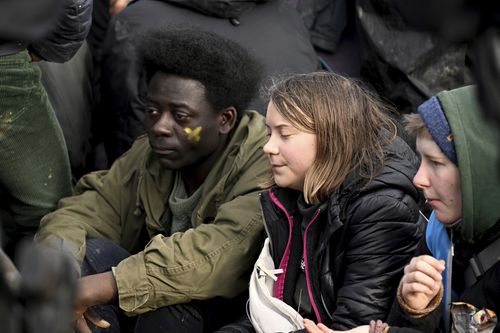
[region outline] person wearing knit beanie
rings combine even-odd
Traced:
[[[453,140],[453,135],[439,100],[436,96],[434,96],[418,107],[418,112],[422,118],[426,128],[434,141],[445,155],[457,166],[457,157]]]
[[[478,325],[473,331],[500,332],[500,325],[496,317],[500,312],[500,260],[498,256],[500,249],[500,176],[497,163],[499,156],[497,146],[500,141],[500,130],[486,120],[480,112],[476,86],[468,86],[448,91],[444,91],[424,102],[418,109],[418,114],[406,115],[406,131],[416,136],[416,148],[421,158],[421,165],[413,180],[414,184],[421,189],[433,210],[426,227],[426,235],[422,242],[418,256],[414,257],[406,268],[398,289],[397,299],[387,320],[389,325],[388,332],[449,332],[452,326],[458,331],[472,331],[472,325]],[[472,324],[475,318],[483,318],[484,322]],[[455,321],[459,316],[462,320]]]

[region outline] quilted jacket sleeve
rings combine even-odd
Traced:
[[[417,205],[411,196],[393,188],[387,188],[382,190],[366,193],[353,202],[347,209],[348,227],[345,238],[344,270],[342,287],[338,291],[336,309],[333,314],[333,329],[345,330],[367,323],[373,319],[380,319],[385,320],[392,304],[404,267],[414,254],[421,236],[421,231],[418,225],[419,212]]]
[[[92,14],[93,0],[64,0],[63,11],[59,19],[55,21],[54,27],[45,38],[35,42],[29,46],[33,49],[47,61],[62,63],[70,60],[79,49],[89,32],[92,20]]]

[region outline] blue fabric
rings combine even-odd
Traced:
[[[434,258],[441,260],[447,260],[448,252],[450,245],[450,240],[448,235],[443,224],[437,219],[434,212],[432,212],[427,225],[426,232],[426,243]],[[442,272],[443,278],[443,284],[446,285],[445,280],[446,274],[446,270]]]
[[[423,120],[427,129],[436,143],[444,154],[456,165],[458,165],[456,152],[450,127],[447,119],[444,113],[438,98],[434,96],[419,106],[418,111]]]
[[[448,268],[451,263],[448,263],[448,252],[451,246],[451,242],[445,227],[436,217],[433,210],[429,219],[426,229],[426,235],[425,233],[427,247],[430,251],[433,257],[439,260],[443,260],[446,262],[445,269],[442,273],[444,291],[443,289],[443,295],[446,295],[448,286],[447,279],[447,272]],[[452,290],[451,299],[452,301],[456,301],[458,298],[456,294]],[[445,317],[446,309],[446,305],[443,301],[443,318]]]

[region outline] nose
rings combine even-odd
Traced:
[[[268,140],[266,144],[263,146],[263,150],[265,154],[271,155],[275,155],[278,154],[279,150],[273,139],[273,135],[270,135]]]
[[[416,187],[422,189],[426,188],[430,186],[430,180],[428,174],[428,168],[425,163],[426,162],[422,162],[413,179],[413,182]]]
[[[152,125],[152,131],[154,135],[159,136],[171,136],[173,132],[172,124],[173,126],[173,121],[172,117],[169,112],[162,112],[161,116],[156,119],[156,120]]]

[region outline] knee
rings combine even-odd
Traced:
[[[120,262],[131,255],[124,249],[110,241],[105,239],[88,239],[86,242],[86,252],[84,260],[81,267],[82,275],[87,275],[105,272],[111,270],[111,267],[118,265],[119,261]]]
[[[162,332],[166,333],[171,332],[182,332],[203,333],[203,319],[199,309],[195,306],[189,303],[187,304],[178,304],[165,307],[149,312],[138,317],[134,333]]]

